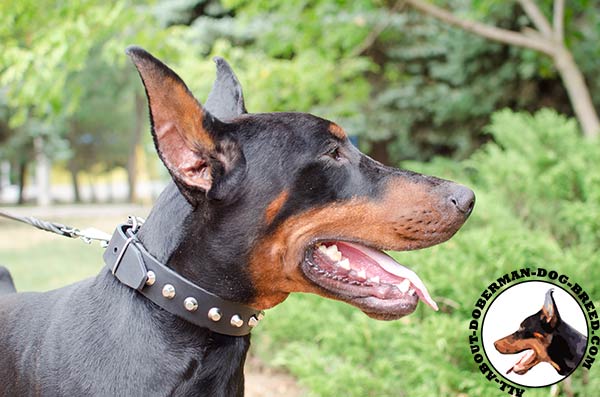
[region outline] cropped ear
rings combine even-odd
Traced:
[[[221,57],[212,58],[217,66],[217,74],[215,82],[205,104],[205,108],[218,118],[222,120],[227,120],[232,119],[242,114],[247,113],[244,102],[242,88],[236,76],[228,63]]]
[[[227,126],[214,117],[201,106],[178,75],[160,61],[144,50],[138,47],[127,47],[126,54],[130,56],[142,79],[148,99],[153,139],[159,155],[182,194],[195,207],[205,194],[208,198],[221,200],[231,194],[232,187],[237,186],[245,173],[245,159],[236,139],[227,132]]]
[[[552,329],[556,326],[559,319],[559,315],[556,306],[553,296],[553,289],[549,289],[546,294],[544,304],[541,310],[541,319],[545,324],[549,324]]]

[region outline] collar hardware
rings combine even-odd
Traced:
[[[111,272],[120,282],[137,291],[163,309],[195,325],[209,329],[214,332],[232,336],[241,336],[249,334],[264,316],[264,312],[254,309],[242,304],[225,300],[194,284],[154,258],[143,246],[137,237],[138,222],[130,220],[130,223],[120,224],[116,229],[103,256],[105,262]]]

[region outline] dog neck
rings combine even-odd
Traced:
[[[196,326],[164,310],[160,310],[155,304],[121,284],[108,271],[100,275],[102,285],[107,285],[115,289],[114,294],[124,296],[119,301],[124,302],[120,310],[122,317],[134,320],[144,313],[144,319],[150,318],[158,332],[164,346],[172,346],[185,347],[178,354],[177,360],[172,359],[172,364],[180,368],[180,379],[174,381],[176,394],[193,394],[201,390],[203,395],[220,396],[242,396],[244,387],[243,368],[250,343],[250,336],[237,337],[215,334],[207,329]],[[189,278],[189,274],[193,274],[190,268],[197,266],[203,268],[204,264],[201,257],[196,261],[183,264],[172,260],[180,250],[189,249],[189,223],[197,219],[198,214],[179,192],[172,182],[160,196],[147,219],[138,233],[138,237],[148,252],[160,261],[204,288],[209,288],[202,280]],[[221,291],[210,291],[217,294]]]
[[[560,321],[552,337],[552,341],[548,347],[548,355],[552,361],[556,363],[560,369],[558,372],[562,375],[567,375],[578,366],[581,359],[585,353],[587,338],[573,327],[565,322]]]
[[[186,224],[189,220],[193,211],[192,207],[180,193],[174,182],[170,182],[160,195],[147,218],[138,233],[138,237],[148,252],[162,263],[168,263],[170,258],[185,237]]]
[[[224,299],[239,303],[246,303],[250,301],[254,293],[251,282],[244,271],[245,257],[237,247],[246,246],[248,242],[235,240],[246,238],[243,236],[222,235],[222,229],[231,230],[231,228],[223,228],[222,223],[229,219],[235,219],[234,208],[220,209],[224,214],[214,214],[220,208],[215,208],[207,201],[201,202],[195,209],[187,202],[174,183],[170,183],[160,196],[147,219],[137,235],[147,251],[160,261],[195,284]]]

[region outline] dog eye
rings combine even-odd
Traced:
[[[339,151],[339,147],[335,146],[337,147],[332,148],[328,153],[328,157],[329,156],[335,160],[338,161],[340,161],[342,157],[341,156]]]

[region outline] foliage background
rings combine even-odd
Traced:
[[[581,137],[562,84],[548,59],[533,52],[491,43],[382,0],[293,0],[282,2],[264,0],[84,1],[73,3],[27,0],[0,3],[0,160],[9,160],[14,166],[32,164],[32,139],[42,134],[46,140],[45,149],[55,162],[76,175],[83,171],[100,174],[118,167],[128,167],[132,153],[154,151],[147,134],[136,135],[135,131],[147,131],[145,109],[139,114],[140,84],[122,49],[131,42],[144,46],[171,65],[203,101],[214,77],[213,54],[229,59],[244,86],[248,109],[253,112],[290,110],[309,111],[335,121],[360,138],[360,147],[384,162],[451,179],[472,187],[478,196],[474,214],[462,230],[448,243],[422,251],[397,254],[398,259],[419,273],[443,308],[438,314],[420,307],[414,315],[393,323],[375,322],[351,307],[312,296],[297,295],[271,311],[255,336],[257,352],[272,365],[291,371],[313,396],[487,396],[504,395],[480,375],[468,351],[467,330],[471,307],[483,288],[499,275],[522,266],[555,267],[581,283],[600,305],[600,147]],[[1,224],[0,262],[10,265],[21,289],[48,289],[97,271],[101,261],[54,243],[38,243],[25,232],[15,233]],[[568,2],[567,41],[593,93],[600,89],[600,4],[581,0]],[[530,24],[514,2],[450,0],[437,2],[464,16],[517,30]],[[587,380],[580,371],[572,382],[578,396],[596,396],[600,386],[596,366]],[[91,266],[79,272],[68,270],[79,265],[82,255]],[[548,389],[526,391],[529,396],[548,396]],[[553,2],[544,0],[539,2],[547,13]],[[67,262],[46,261],[55,256],[65,257]]]

